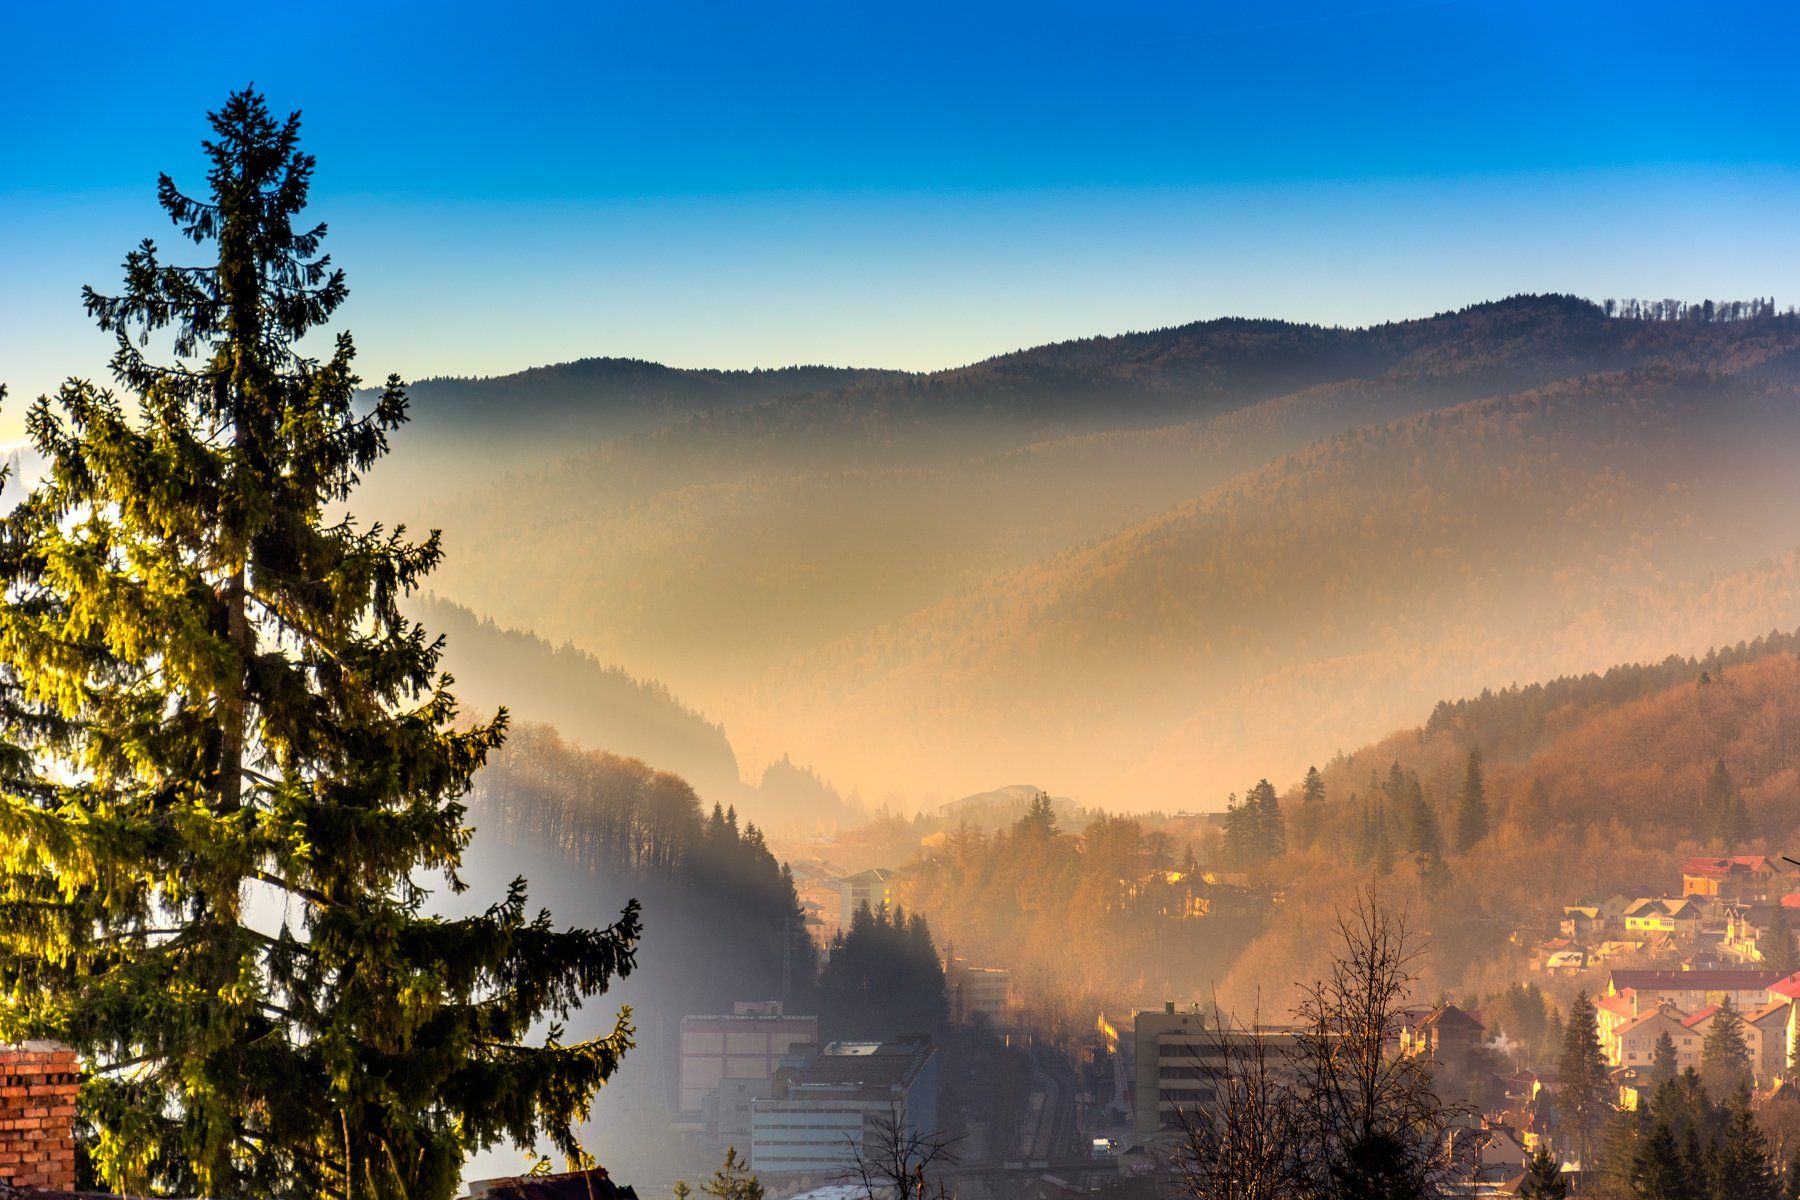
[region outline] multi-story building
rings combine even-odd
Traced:
[[[828,947],[836,934],[844,928],[843,913],[843,881],[836,879],[817,879],[796,888],[796,897],[803,911],[808,932],[821,947]]]
[[[1470,1077],[1485,1067],[1478,1055],[1485,1026],[1479,1020],[1453,1004],[1445,1003],[1434,1008],[1422,1018],[1403,1022],[1400,1034],[1400,1048],[1403,1053],[1419,1055],[1434,1065],[1436,1076],[1448,1082]]]
[[[937,1108],[938,1068],[936,1051],[928,1038],[919,1037],[887,1042],[839,1042],[830,1044],[796,1069],[779,1072],[770,1095],[751,1102],[751,1166],[760,1176],[807,1175],[838,1178],[860,1147],[874,1151],[892,1125],[929,1137],[941,1134]]]
[[[693,1015],[682,1019],[680,1033],[679,1110],[696,1114],[703,1109],[705,1098],[727,1079],[772,1080],[782,1059],[800,1046],[819,1042],[819,1024],[817,1016],[784,1014],[779,1001],[737,1003],[732,1015]]]
[[[1224,1027],[1201,1011],[1177,1012],[1173,1004],[1167,1004],[1162,1012],[1138,1012],[1133,1035],[1133,1100],[1136,1132],[1141,1142],[1179,1126],[1181,1111],[1210,1103],[1216,1096],[1215,1084],[1233,1055],[1257,1050],[1284,1057],[1292,1054],[1299,1040],[1295,1030],[1273,1027],[1246,1029]]]
[[[1684,1025],[1678,1012],[1667,1009],[1653,1009],[1637,1015],[1615,1026],[1602,1039],[1603,1052],[1609,1064],[1615,1067],[1649,1068],[1654,1064],[1656,1043],[1666,1034],[1675,1047],[1677,1070],[1699,1065],[1703,1037]]]
[[[1729,997],[1741,1013],[1760,1009],[1767,1001],[1769,987],[1781,979],[1781,973],[1762,969],[1684,970],[1639,970],[1621,969],[1610,972],[1606,995],[1612,996],[1635,991],[1635,1012],[1644,1012],[1668,1004],[1690,1014]]]
[[[891,907],[894,900],[893,887],[897,872],[884,868],[872,868],[848,876],[839,881],[841,907],[840,920],[843,928],[848,929],[857,911],[865,906],[875,911],[885,906]]]
[[[1698,857],[1687,859],[1682,869],[1684,895],[1714,897],[1751,902],[1762,902],[1778,898],[1780,886],[1790,873],[1777,861],[1761,854],[1717,858]]]
[[[1011,1023],[1010,971],[1000,968],[972,966],[968,960],[956,955],[953,945],[946,949],[944,965],[946,994],[951,1021],[967,1025],[980,1016],[994,1029],[1005,1030]]]

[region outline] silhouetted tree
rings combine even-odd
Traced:
[[[1466,853],[1486,836],[1490,824],[1484,784],[1480,751],[1478,747],[1469,753],[1457,814],[1456,837],[1458,851]]]
[[[1325,816],[1326,788],[1323,777],[1316,766],[1309,766],[1302,784],[1300,810],[1297,822],[1297,843],[1302,849],[1310,848],[1318,838],[1324,826]]]
[[[1607,1068],[1597,1028],[1597,1012],[1585,990],[1578,993],[1569,1010],[1558,1067],[1558,1109],[1573,1134],[1582,1160],[1587,1161],[1594,1136],[1607,1112]]]

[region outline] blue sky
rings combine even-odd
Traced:
[[[111,285],[123,252],[141,236],[169,237],[151,194],[158,169],[197,182],[204,110],[253,79],[278,109],[302,108],[320,169],[313,202],[353,288],[342,322],[357,333],[366,374],[493,373],[591,354],[636,355],[684,365],[772,365],[801,361],[935,368],[1046,340],[1236,314],[1359,323],[1424,313],[1523,290],[1695,298],[1760,295],[1800,303],[1800,104],[1788,81],[1800,42],[1800,16],[1788,5],[1494,3],[1030,4],[633,2],[579,4],[7,5],[0,37],[13,50],[0,86],[0,378],[14,385],[0,433],[16,428],[18,402],[71,373],[99,374],[108,346],[78,311],[80,284]]]

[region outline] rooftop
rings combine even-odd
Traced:
[[[1630,987],[1639,990],[1764,990],[1783,978],[1780,973],[1763,969],[1670,970],[1645,969],[1620,969],[1610,973],[1611,988],[1618,993]]]

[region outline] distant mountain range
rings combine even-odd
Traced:
[[[1793,457],[1799,448],[1800,320],[1767,314],[1736,321],[1620,319],[1574,297],[1524,297],[1364,330],[1237,319],[1038,347],[946,372],[684,372],[610,359],[479,382],[434,381],[414,389],[419,430],[398,436],[397,470],[373,480],[377,513],[445,529],[448,558],[436,586],[468,607],[666,683],[771,762],[784,751],[865,796],[939,803],[993,778],[1035,778],[1088,804],[1208,808],[1265,773],[1279,779],[1324,747],[1363,742],[1421,703],[1499,678],[1531,678],[1736,639],[1800,621]]]

